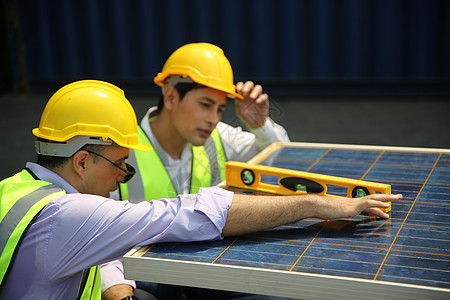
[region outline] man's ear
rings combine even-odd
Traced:
[[[90,156],[88,152],[84,150],[80,150],[75,153],[72,158],[72,166],[74,170],[75,173],[82,178],[83,178],[86,171],[86,167],[87,161],[89,157]]]
[[[178,93],[176,90],[173,86],[169,86],[165,88],[164,93],[164,107],[170,110],[173,108],[175,102],[179,97]]]

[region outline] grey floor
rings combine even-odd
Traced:
[[[378,98],[370,99],[314,99],[292,98],[273,98],[270,113],[271,117],[286,128],[292,141],[374,145],[425,147],[430,148],[450,148],[450,101],[430,99],[382,99]],[[41,113],[50,94],[41,93],[24,95],[6,94],[0,95],[1,155],[0,180],[14,174],[22,168],[26,162],[35,160],[34,145],[34,138],[31,133],[31,129],[38,126]],[[157,96],[127,95],[135,109],[138,119],[142,117],[147,108],[157,103]],[[235,116],[233,104],[230,102],[224,115],[223,120],[236,126],[240,125],[238,120]]]

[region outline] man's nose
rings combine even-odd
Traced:
[[[220,114],[218,111],[212,110],[208,113],[207,120],[207,122],[211,123],[212,125],[216,126],[217,124],[220,120],[221,119]]]

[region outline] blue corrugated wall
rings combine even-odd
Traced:
[[[236,79],[251,79],[262,82],[266,81],[283,83],[332,82],[336,83],[367,82],[390,82],[413,83],[418,81],[435,82],[449,82],[450,75],[450,1],[440,0],[191,0],[18,0],[20,22],[25,54],[27,77],[30,83],[66,81],[89,77],[121,82],[149,82],[160,70],[165,60],[172,51],[183,44],[196,41],[208,41],[222,47],[233,66]]]

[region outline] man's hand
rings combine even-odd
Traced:
[[[252,81],[248,81],[244,83],[239,81],[236,85],[237,92],[241,94],[245,98],[242,100],[236,100],[236,107],[237,115],[246,126],[253,129],[260,127],[264,125],[269,112],[269,98],[267,94],[263,94],[263,90],[261,85],[256,85],[256,87]]]
[[[353,217],[363,212],[382,218],[389,218],[389,215],[378,208],[388,208],[390,204],[385,202],[397,201],[403,199],[401,194],[392,195],[390,194],[373,194],[360,198],[332,197],[320,197],[315,204],[316,217],[323,219],[329,219]]]
[[[102,295],[102,300],[118,300],[128,296],[134,295],[134,290],[132,286],[125,284],[119,284],[109,287]]]

